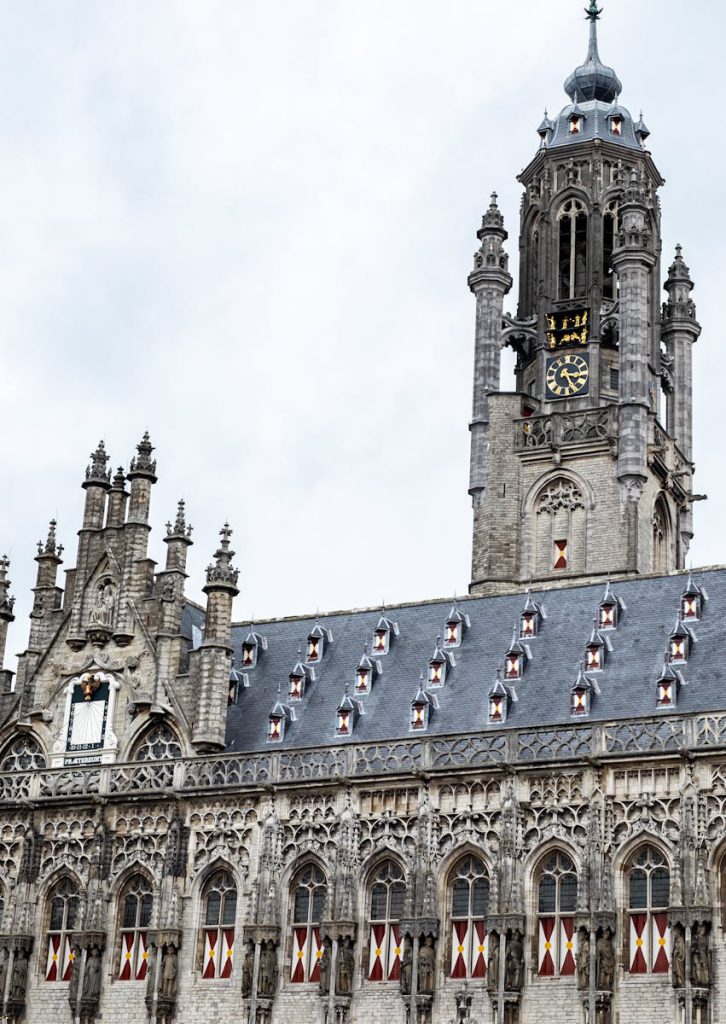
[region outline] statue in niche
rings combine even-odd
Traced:
[[[596,943],[596,974],[597,990],[602,991],[612,991],[615,971],[615,957],[612,939],[613,935],[611,928],[606,928]]]
[[[400,978],[400,986],[402,995],[410,995],[412,983],[412,970],[413,962],[412,947],[410,939],[406,938],[401,959]]]
[[[706,924],[699,924],[692,938],[691,961],[691,979],[694,986],[701,988],[709,987],[711,983],[711,956],[709,946],[709,938]]]
[[[175,999],[177,989],[178,967],[178,954],[174,945],[168,945],[165,950],[162,960],[162,973],[161,994],[164,999]]]
[[[348,995],[352,994],[353,988],[353,980],[355,961],[351,937],[346,937],[338,951],[337,964],[336,989],[337,993],[343,995]]]
[[[523,957],[524,953],[522,935],[516,928],[506,946],[505,985],[505,990],[512,992],[521,991],[523,980]]]
[[[271,997],[274,995],[277,981],[277,958],[274,941],[268,939],[261,951],[259,968],[258,995],[265,997]]]
[[[319,962],[319,990],[322,995],[327,995],[330,990],[331,964],[331,950],[329,942],[325,941],[322,946],[321,955]]]
[[[672,971],[672,983],[674,988],[685,988],[686,961],[686,956],[685,941],[683,931],[680,927],[676,926],[673,930]]]
[[[254,967],[254,942],[248,941],[246,945],[246,950],[243,961],[242,972],[242,995],[246,998],[250,996],[252,991]]]
[[[98,589],[95,603],[90,614],[90,624],[112,627],[113,623],[113,615],[115,604],[114,587],[110,580],[106,579],[101,582]]]
[[[27,954],[25,950],[21,948],[16,951],[12,971],[9,997],[11,1002],[18,1003],[24,1003],[27,983],[28,965]]]
[[[487,976],[488,986],[490,990],[498,990],[499,982],[500,946],[500,940],[498,934],[494,933],[490,937],[489,960],[488,965]]]
[[[93,1003],[98,1001],[100,997],[101,983],[101,964],[100,951],[98,947],[93,946],[89,952],[86,962],[83,979],[82,1000]]]
[[[71,972],[69,985],[68,998],[70,1006],[75,1010],[77,1000],[80,969],[80,949],[77,947],[73,947],[72,954]]]
[[[0,1005],[4,999],[7,976],[9,953],[7,947],[0,947]]]
[[[580,929],[579,934],[579,941],[577,959],[577,967],[578,989],[585,990],[589,988],[590,976],[590,938],[586,929]]]
[[[430,935],[426,937],[423,945],[419,948],[418,963],[418,993],[427,995],[433,994],[435,985],[435,954],[433,937]]]

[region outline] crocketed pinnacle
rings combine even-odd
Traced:
[[[174,524],[167,522],[166,527],[167,538],[182,539],[186,540],[190,539],[193,528],[190,524],[187,525],[185,517],[185,503],[184,499],[180,499],[178,503],[177,515]]]
[[[106,470],[106,465],[109,460],[109,456],[106,452],[103,440],[101,440],[97,448],[90,456],[91,461],[86,470],[86,483],[98,483],[105,486],[109,484],[110,480],[110,470]]]
[[[7,577],[7,573],[10,563],[6,554],[0,558],[0,619],[9,622],[14,621],[13,610],[15,599],[9,595],[10,581]]]
[[[622,85],[617,75],[613,69],[602,64],[598,50],[597,23],[603,10],[597,7],[595,0],[591,0],[590,4],[586,11],[586,16],[590,23],[590,35],[588,53],[584,64],[575,69],[565,82],[565,90],[573,104],[595,100],[610,103],[614,102],[622,90]]]
[[[207,583],[206,588],[221,584],[235,588],[238,580],[239,570],[233,567],[231,563],[235,553],[230,546],[232,531],[226,522],[220,532],[221,539],[220,544],[215,553],[215,562],[209,565],[206,571]]]
[[[154,448],[150,441],[149,431],[145,431],[142,439],[137,446],[137,455],[131,459],[129,475],[143,475],[155,478],[156,468],[156,461],[150,458]]]
[[[60,559],[63,552],[63,546],[57,544],[56,532],[57,522],[55,519],[50,519],[48,534],[45,544],[41,541],[38,542],[38,556],[51,556]]]
[[[504,218],[498,206],[498,196],[496,192],[491,193],[491,200],[489,208],[483,216],[481,227],[477,233],[477,237],[482,241],[485,236],[492,235],[497,235],[503,239],[508,238],[507,233],[504,227]]]

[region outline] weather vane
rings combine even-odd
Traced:
[[[596,0],[590,0],[590,6],[585,11],[587,18],[592,21],[597,21],[603,12],[603,8],[598,8]]]

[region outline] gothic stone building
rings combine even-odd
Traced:
[[[668,270],[661,307],[659,173],[646,146],[649,132],[620,102],[620,81],[597,55],[597,6],[591,3],[588,59],[567,80],[568,105],[539,127],[540,147],[523,174],[518,316],[504,315],[509,276],[503,221],[494,198],[483,219],[469,285],[477,301],[470,485],[474,509],[472,581],[468,598],[248,624],[232,622],[238,579],[227,525],[206,577],[204,608],[184,596],[186,556],[192,540],[183,504],[166,530],[163,570],[149,555],[149,507],[157,470],[147,435],[130,465],[111,476],[103,444],[94,452],[84,481],[85,505],[75,564],[61,588],[55,522],[39,550],[28,648],[0,681],[0,1016],[7,1022],[182,1024],[223,1021],[257,1024],[532,1024],[704,1024],[726,1019],[726,693],[722,660],[726,568],[682,573],[692,532],[691,349],[699,334],[688,271],[679,249]],[[6,559],[0,565],[0,654],[13,618]],[[504,344],[517,351],[516,392],[501,393],[498,368]]]

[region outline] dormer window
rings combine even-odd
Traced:
[[[703,614],[704,606],[704,602],[708,599],[704,589],[693,582],[693,578],[689,575],[688,583],[685,590],[681,596],[681,619],[686,622],[700,621]]]
[[[386,655],[389,651],[393,636],[398,636],[399,632],[397,623],[391,621],[384,615],[382,615],[374,632],[373,651],[373,655],[380,656]]]
[[[657,683],[656,692],[656,707],[668,709],[676,706],[679,687],[683,680],[679,672],[671,667],[671,664],[667,658],[662,671]]]
[[[356,673],[356,692],[363,695],[367,694],[371,691],[372,673],[370,668],[359,666]]]
[[[598,609],[598,629],[602,631],[615,630],[618,625],[621,612],[625,610],[625,606],[623,602],[620,598],[616,597],[611,588],[610,582],[608,582],[601,602]]]
[[[452,608],[449,616],[445,623],[444,644],[445,648],[453,648],[458,647],[462,644],[464,630],[470,628],[470,621],[469,617],[461,612],[455,603]]]
[[[430,688],[439,688],[444,686],[446,680],[447,670],[450,664],[454,665],[453,654],[446,654],[440,646],[441,642],[441,638],[437,636],[436,646],[428,665],[428,683]]]
[[[569,134],[574,135],[582,134],[584,124],[584,120],[582,116],[577,114],[572,114],[569,120]]]
[[[289,676],[290,683],[289,698],[295,700],[299,700],[303,698],[305,687],[305,673],[294,671]]]
[[[600,692],[598,687],[594,680],[590,679],[583,669],[581,668],[577,679],[571,690],[570,708],[572,717],[586,717],[590,715],[593,694]]]
[[[520,629],[519,631],[520,639],[530,639],[536,637],[538,634],[541,621],[545,617],[543,607],[537,603],[533,601],[529,593],[520,617]]]
[[[601,671],[603,668],[603,650],[602,646],[589,644],[586,649],[586,654],[587,658],[586,665],[588,671]]]
[[[489,692],[488,705],[488,720],[489,724],[503,724],[507,718],[509,699],[509,692],[502,682],[498,672],[498,678],[494,685]]]
[[[620,137],[622,136],[623,124],[623,118],[618,115],[612,117],[610,120],[610,128],[612,136]]]
[[[351,716],[349,710],[338,709],[337,718],[337,727],[336,731],[338,736],[347,736],[351,734]]]
[[[268,741],[272,742],[276,742],[282,739],[284,728],[284,717],[277,715],[271,714],[269,718]]]
[[[242,646],[242,670],[249,669],[256,667],[260,654],[260,652],[267,649],[267,641],[250,626],[248,634]]]
[[[419,683],[419,688],[411,703],[410,729],[413,731],[425,731],[428,727],[430,718],[431,710],[435,706],[435,698],[429,695],[423,688],[423,675]]]
[[[531,656],[531,652],[529,648],[521,644],[517,638],[516,631],[505,657],[504,670],[504,676],[507,681],[515,681],[523,678],[525,663]]]
[[[315,626],[311,631],[307,638],[306,651],[306,663],[311,664],[317,664],[323,657],[326,640],[332,643],[332,635],[330,631],[323,629],[317,622]]]
[[[688,660],[691,642],[694,637],[692,631],[679,620],[678,620],[669,638],[668,655],[671,664],[685,664]]]

